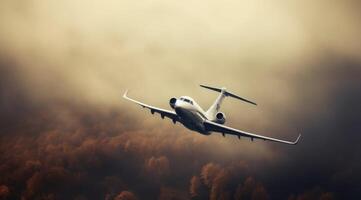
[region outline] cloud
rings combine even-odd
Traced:
[[[137,199],[134,194],[128,191],[122,191],[121,193],[114,198],[114,200],[137,200]]]
[[[213,163],[208,163],[203,166],[200,174],[200,178],[197,176],[193,176],[190,181],[190,194],[193,199],[237,199],[269,199],[269,195],[262,183],[256,182],[247,168],[247,166],[242,162],[240,163],[234,163],[227,165],[224,167],[217,165]]]
[[[287,199],[292,200],[328,200],[334,200],[335,198],[333,194],[329,192],[322,192],[322,190],[318,187],[316,187],[312,189],[296,196],[294,195],[292,195]]]
[[[268,192],[267,192],[262,184],[256,182],[253,177],[248,177],[244,182],[243,184],[238,186],[235,196],[235,199],[250,199],[259,200],[264,199],[262,200],[269,199],[269,197]]]
[[[124,199],[130,192],[139,199],[193,198],[198,199],[235,199],[244,197],[258,199],[285,199],[293,194],[296,199],[319,198],[356,199],[361,197],[359,180],[361,169],[359,141],[360,97],[361,52],[358,40],[360,33],[358,4],[352,1],[344,1],[331,4],[322,0],[315,2],[289,2],[277,0],[266,3],[240,1],[210,2],[204,8],[204,2],[179,1],[143,1],[139,3],[128,1],[31,2],[27,4],[5,0],[0,9],[0,146],[0,196],[10,199],[32,198],[47,199],[113,199],[122,194]],[[203,107],[211,104],[216,95],[197,89],[199,82],[219,86],[225,86],[239,95],[255,99],[259,105],[256,109],[227,98],[222,107],[228,118],[227,125],[269,136],[291,139],[300,131],[303,135],[299,145],[292,147],[258,141],[240,140],[231,136],[224,138],[218,135],[203,136],[156,117],[128,102],[121,100],[121,93],[127,88],[131,89],[131,95],[150,104],[168,109],[169,97],[187,94],[194,97]],[[321,188],[314,194],[314,187]]]
[[[358,91],[359,61],[351,61],[345,58],[328,58],[321,62],[329,67],[296,74],[292,78],[295,91],[297,98],[291,103],[297,108],[303,108],[302,110],[285,107],[267,107],[267,113],[278,113],[277,118],[272,121],[288,130],[294,124],[302,128],[302,143],[293,148],[256,141],[254,143],[244,140],[240,142],[234,138],[224,138],[213,135],[208,137],[192,133],[157,118],[151,123],[141,121],[150,116],[145,113],[141,119],[136,115],[129,114],[129,108],[116,108],[111,105],[83,104],[60,99],[36,101],[22,92],[24,87],[15,79],[3,79],[2,100],[1,107],[6,111],[1,113],[2,122],[1,131],[1,157],[4,161],[0,166],[0,183],[9,188],[7,195],[11,198],[81,198],[85,199],[114,198],[123,191],[131,191],[140,199],[147,197],[154,199],[176,196],[197,199],[226,199],[247,197],[257,199],[278,198],[288,198],[292,193],[302,197],[303,192],[318,185],[325,192],[324,198],[349,196],[353,197],[359,195],[354,189],[358,169],[357,132],[359,128],[356,124],[358,118],[357,103],[360,98],[354,91]],[[8,69],[3,77],[13,77],[16,73]],[[289,173],[295,178],[289,180]],[[285,188],[279,193],[277,188]],[[333,154],[335,148],[339,154]],[[340,188],[344,193],[337,193]],[[325,148],[333,145],[333,149]],[[303,174],[309,174],[307,179]],[[276,176],[279,181],[274,182]],[[12,86],[10,90],[6,85]]]
[[[213,163],[208,163],[208,164],[202,167],[201,176],[204,183],[209,187],[211,186],[216,176],[219,172],[221,170],[220,166],[217,165]]]
[[[147,160],[145,164],[146,171],[149,173],[152,173],[157,176],[168,175],[170,170],[169,167],[169,161],[167,157],[163,156],[162,156],[158,158],[152,157]]]
[[[0,185],[0,198],[2,199],[6,199],[9,195],[10,191],[9,193],[9,188],[5,185]]]
[[[185,193],[174,188],[166,187],[161,187],[160,189],[160,193],[159,200],[166,200],[170,199],[179,200],[184,200],[189,199],[187,193]]]

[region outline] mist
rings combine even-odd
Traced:
[[[24,2],[3,0],[0,9],[0,199],[306,199],[354,199],[360,197],[360,127],[361,45],[358,38],[361,33],[359,3],[355,1],[301,1],[291,2],[279,0],[254,2],[242,1],[162,1],[158,0],[128,1],[30,1]],[[207,84],[220,87],[224,86],[234,93],[257,102],[258,106],[251,106],[233,99],[226,99],[221,107],[227,118],[226,125],[268,136],[292,140],[301,132],[303,137],[296,147],[229,136],[225,138],[218,134],[203,136],[155,115],[121,98],[127,88],[131,97],[161,108],[170,109],[168,102],[171,97],[190,95],[206,110],[218,94],[200,88],[198,84]]]

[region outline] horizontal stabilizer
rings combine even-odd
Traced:
[[[226,88],[219,88],[203,85],[201,84],[200,86],[204,88],[219,92],[221,93],[222,91],[224,95],[227,96],[228,96],[241,100],[254,105],[258,105],[256,103],[246,99],[238,96],[230,92],[226,91]]]

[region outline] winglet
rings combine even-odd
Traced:
[[[300,138],[301,138],[301,134],[299,134],[297,138],[292,144],[295,145],[298,143]]]
[[[128,88],[123,95],[123,98],[129,98],[127,96],[128,92]]]

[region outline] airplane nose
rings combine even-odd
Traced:
[[[177,100],[174,105],[174,108],[179,108],[180,106],[180,102],[181,101]]]
[[[169,102],[170,107],[174,109],[184,107],[184,102],[175,98],[171,98]]]
[[[177,114],[181,113],[183,109],[182,104],[184,102],[182,102],[178,100],[177,101],[174,105],[174,109]]]
[[[178,108],[183,108],[184,106],[184,102],[179,100],[177,100],[174,105],[175,109]]]

